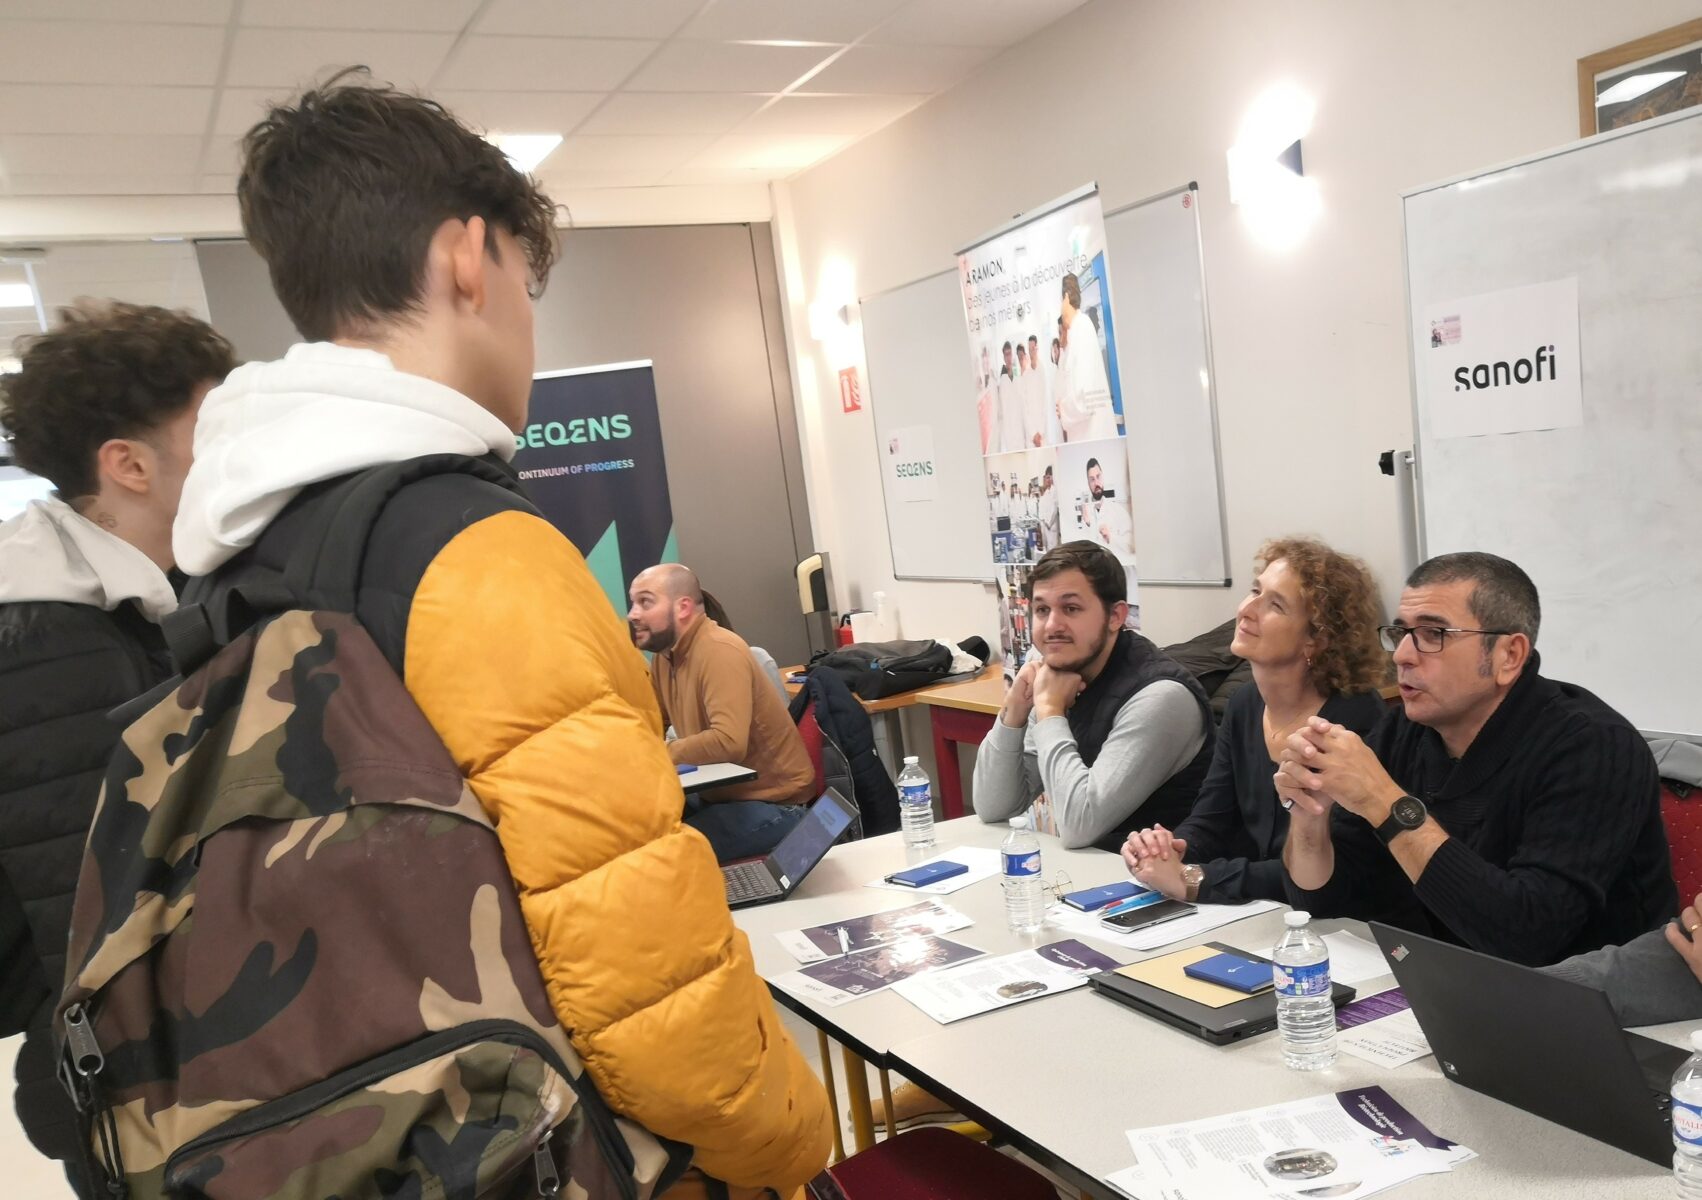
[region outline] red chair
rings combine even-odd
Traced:
[[[1047,1179],[1021,1163],[965,1136],[938,1127],[915,1130],[892,1137],[829,1168],[808,1187],[811,1200],[1042,1200],[1058,1200],[1058,1191]]]
[[[1668,839],[1673,875],[1678,886],[1680,905],[1688,905],[1702,890],[1702,789],[1687,788],[1662,779],[1661,784],[1661,804],[1663,821]]]

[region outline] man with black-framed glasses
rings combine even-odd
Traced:
[[[1289,739],[1276,774],[1277,793],[1292,815],[1284,856],[1289,902],[1316,915],[1356,916],[1455,939],[1478,950],[1530,965],[1546,965],[1577,953],[1627,941],[1667,920],[1677,901],[1660,813],[1656,764],[1642,736],[1617,712],[1581,687],[1544,678],[1534,646],[1541,615],[1537,589],[1520,567],[1491,553],[1444,554],[1421,565],[1407,581],[1395,623],[1381,630],[1399,671],[1401,710],[1391,712],[1366,739],[1316,718]]]

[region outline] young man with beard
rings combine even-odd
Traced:
[[[230,343],[190,315],[147,306],[83,304],[64,311],[57,328],[26,343],[18,372],[0,378],[0,413],[19,465],[51,481],[57,492],[0,526],[0,997],[0,1035],[26,1033],[16,1066],[18,1114],[26,1134],[41,1153],[68,1162],[79,1161],[79,1121],[57,1076],[50,1016],[63,984],[72,901],[104,771],[123,729],[106,714],[168,678],[172,667],[158,623],[178,602],[170,581],[172,522],[191,457],[196,412],[205,394],[235,366]]]
[[[1187,816],[1209,764],[1213,722],[1205,694],[1193,676],[1140,634],[1124,628],[1128,607],[1125,569],[1107,549],[1086,541],[1072,541],[1046,553],[1034,567],[1027,587],[1037,658],[1021,667],[995,723],[980,746],[974,777],[974,802],[982,821],[1003,821],[1022,812],[1042,793],[1047,794],[1060,837],[1068,848],[1095,845],[1115,851],[1133,828]]]
[[[631,586],[628,625],[635,646],[652,654],[652,684],[663,718],[679,735],[667,745],[675,764],[736,763],[757,770],[757,779],[693,796],[687,800],[685,823],[704,834],[721,862],[767,854],[799,822],[814,796],[814,768],[789,710],[743,639],[705,613],[704,593],[694,572],[680,564],[662,564],[640,572]]]
[[[680,822],[684,801],[642,660],[578,550],[516,493],[509,463],[526,416],[534,364],[533,301],[556,257],[555,205],[496,148],[430,101],[343,75],[270,112],[245,138],[237,193],[246,236],[266,262],[283,308],[308,339],[277,361],[244,365],[204,402],[173,539],[179,563],[215,593],[254,572],[273,578],[300,545],[324,535],[339,482],[370,467],[456,455],[456,473],[428,472],[390,497],[366,546],[354,612],[429,720],[498,830],[552,1005],[602,1096],[617,1113],[694,1149],[694,1171],[667,1192],[669,1199],[715,1191],[702,1175],[731,1185],[737,1195],[796,1191],[827,1162],[831,1131],[825,1093],[786,1032],[731,915],[709,844]]]

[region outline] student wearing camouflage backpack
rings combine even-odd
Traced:
[[[194,316],[149,306],[83,303],[63,311],[59,325],[23,346],[20,371],[0,378],[0,423],[8,429],[17,463],[52,482],[57,492],[0,526],[0,1036],[27,1033],[16,1066],[18,1114],[29,1140],[42,1154],[71,1163],[78,1159],[73,1109],[56,1079],[49,1017],[62,980],[72,893],[102,774],[120,733],[106,713],[166,679],[171,668],[157,623],[178,601],[168,577],[172,520],[190,459],[195,412],[204,394],[234,367],[230,344]]]
[[[697,1170],[668,1192],[670,1199],[708,1190],[701,1175],[747,1191],[795,1192],[826,1164],[831,1133],[824,1091],[785,1031],[725,903],[722,878],[706,841],[681,824],[683,798],[642,661],[577,550],[512,490],[473,473],[443,473],[403,487],[380,513],[367,544],[353,613],[394,668],[496,827],[553,1008],[604,1099],[620,1115],[694,1149]],[[307,339],[278,361],[245,365],[206,401],[173,541],[200,590],[283,564],[323,530],[337,482],[380,465],[451,453],[505,472],[525,419],[534,361],[532,299],[555,259],[554,207],[533,181],[433,103],[343,75],[272,112],[246,136],[238,193],[246,235],[265,260],[284,308]]]

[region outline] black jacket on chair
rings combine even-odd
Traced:
[[[160,631],[128,602],[110,613],[86,604],[32,601],[0,604],[0,1035],[27,1034],[16,1064],[18,1114],[24,1130],[38,1150],[56,1159],[73,1160],[77,1153],[75,1115],[57,1078],[50,1018],[63,981],[70,915],[83,849],[104,772],[122,730],[107,714],[170,676],[169,660]]]
[[[864,837],[896,831],[900,825],[897,789],[876,753],[872,723],[856,697],[835,669],[818,667],[810,670],[801,691],[791,700],[790,713],[796,723],[812,700],[816,703],[816,720],[824,735],[832,740],[848,758],[856,792],[853,799],[861,814]]]

